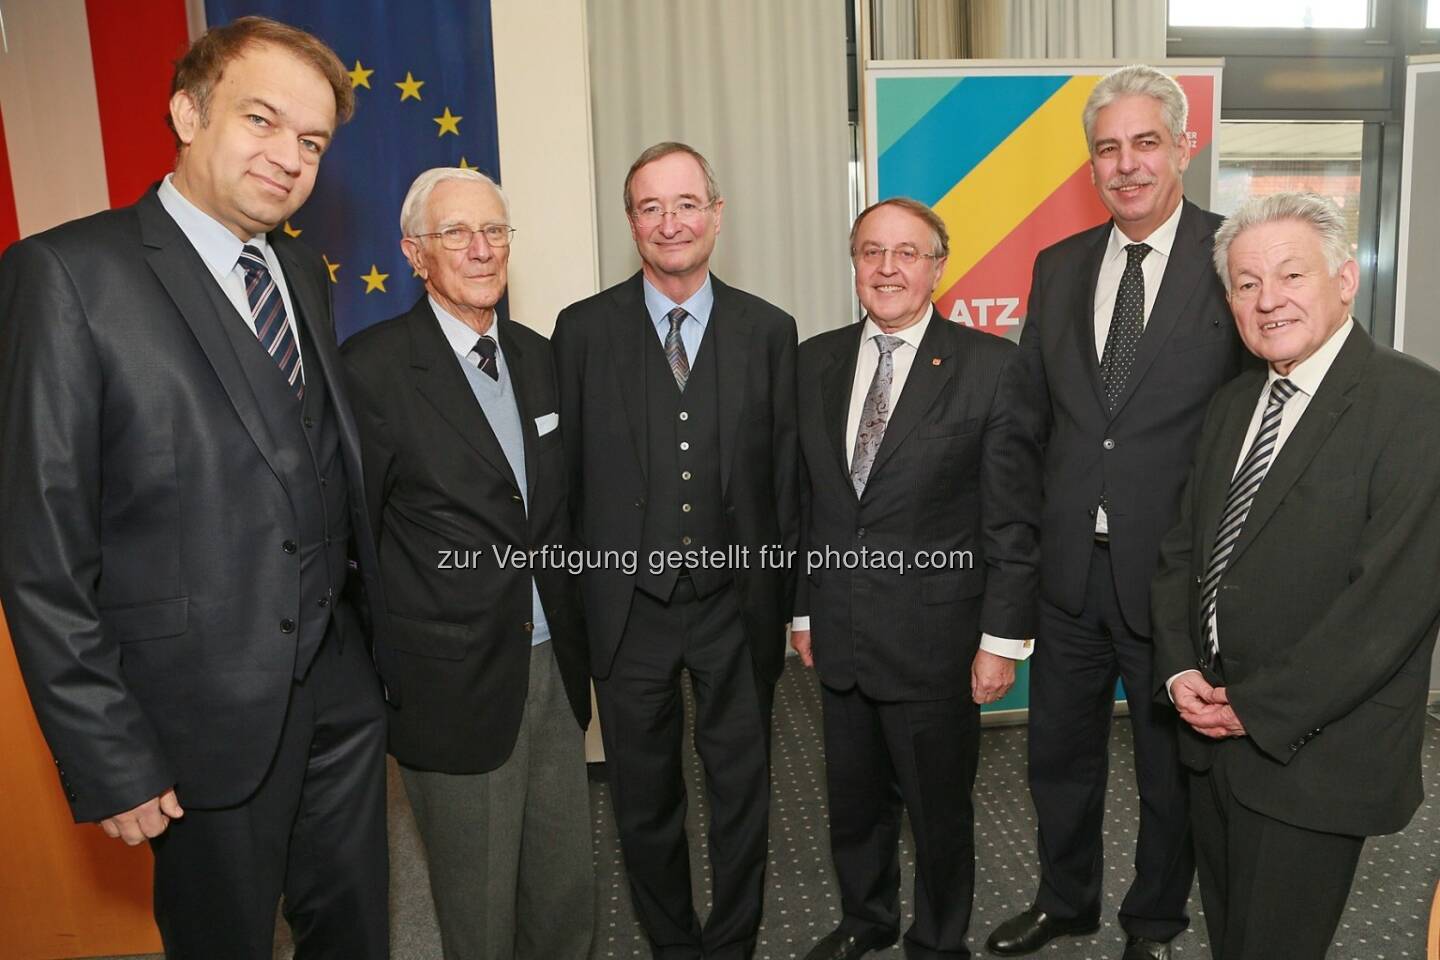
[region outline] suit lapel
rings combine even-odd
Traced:
[[[610,329],[606,338],[610,346],[610,356],[608,366],[624,409],[641,474],[648,479],[647,402],[648,375],[644,359],[645,351],[650,345],[644,337],[656,335],[644,302],[641,281],[642,274],[637,272],[627,283],[616,289],[612,295],[614,306],[608,317]]]
[[[436,410],[440,419],[464,439],[469,446],[497,472],[516,482],[498,439],[483,412],[451,346],[445,338],[427,298],[423,297],[406,316],[411,348],[409,373],[417,390]]]
[[[496,320],[497,335],[509,377],[510,388],[515,398],[523,437],[523,457],[526,477],[527,501],[532,503],[538,472],[535,460],[535,448],[539,438],[533,415],[536,400],[530,394],[542,382],[539,376],[527,369],[528,359],[521,345],[511,334],[512,321]]]
[[[1124,387],[1111,414],[1112,419],[1120,413],[1183,314],[1200,280],[1212,270],[1209,248],[1211,236],[1205,229],[1197,207],[1184,200],[1171,251],[1155,301],[1136,349],[1136,354]]]
[[[1260,372],[1248,372],[1244,375],[1254,380],[1245,390],[1237,392],[1225,414],[1219,430],[1215,453],[1206,464],[1206,475],[1196,479],[1197,517],[1202,535],[1202,555],[1198,568],[1206,571],[1214,546],[1215,537],[1227,497],[1231,479],[1241,455],[1246,433],[1261,391],[1265,388],[1266,377]]]
[[[955,372],[953,331],[944,325],[950,323],[933,310],[929,324],[919,346],[903,390],[893,409],[869,476],[874,477],[931,406],[941,387],[951,379]]]
[[[753,322],[727,286],[712,276],[714,303],[700,350],[715,349],[719,407],[718,417],[722,494],[727,492],[748,388],[748,367],[754,341],[752,332]]]
[[[1373,351],[1373,343],[1357,323],[1352,329],[1326,376],[1268,470],[1255,497],[1229,562],[1231,567],[1255,539],[1322,446],[1352,402],[1348,393],[1358,381]]]
[[[837,338],[838,347],[832,354],[820,379],[825,434],[829,438],[843,474],[849,478],[852,452],[846,449],[846,432],[853,386],[858,360],[858,351],[866,347],[862,338],[864,323],[855,324],[850,337]]]
[[[279,467],[277,448],[259,408],[250,383],[221,324],[240,320],[224,315],[223,311],[233,309],[202,259],[163,207],[152,189],[136,207],[148,264],[175,304],[213,369],[242,423],[277,478],[283,483],[283,474]]]
[[[1096,230],[1087,255],[1081,267],[1081,282],[1075,287],[1078,300],[1075,306],[1076,319],[1075,330],[1078,352],[1090,383],[1102,410],[1107,409],[1096,349],[1095,302],[1099,275],[1108,243],[1111,226],[1107,224]]]

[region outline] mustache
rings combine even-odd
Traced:
[[[1138,176],[1117,176],[1106,182],[1106,189],[1119,189],[1129,187],[1134,187],[1154,185],[1157,181],[1156,177],[1149,175],[1142,175]]]

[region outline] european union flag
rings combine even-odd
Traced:
[[[218,26],[243,15],[260,14],[308,30],[327,42],[345,63],[356,98],[356,112],[323,158],[315,192],[285,228],[324,256],[331,275],[337,330],[340,340],[373,323],[407,310],[424,290],[400,250],[399,212],[405,192],[418,173],[435,166],[470,166],[499,181],[490,0],[411,0],[403,5],[386,0],[206,0],[207,23]]]

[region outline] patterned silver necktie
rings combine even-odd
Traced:
[[[1279,379],[1273,382],[1258,432],[1240,467],[1231,480],[1211,556],[1207,567],[1202,589],[1201,618],[1207,661],[1212,660],[1216,649],[1216,639],[1212,628],[1220,583],[1257,493],[1265,477],[1274,454],[1284,405],[1298,390],[1289,379]]]
[[[894,375],[892,352],[905,341],[901,337],[879,334],[872,337],[879,352],[879,361],[864,401],[858,427],[850,470],[851,478],[857,497],[862,496],[878,450],[881,445],[890,413],[890,399]]]
[[[683,394],[690,372],[689,362],[680,332],[681,326],[688,313],[681,307],[677,306],[667,314],[671,327],[664,340],[664,349],[678,388]]]

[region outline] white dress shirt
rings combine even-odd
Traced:
[[[1143,242],[1152,248],[1141,264],[1144,281],[1144,310],[1142,328],[1147,325],[1171,254],[1183,203],[1181,203],[1164,222],[1143,240],[1131,240],[1116,225],[1112,227],[1096,285],[1094,317],[1096,360],[1103,359],[1104,347],[1109,331],[1120,284],[1128,258],[1125,247],[1132,243]],[[1108,519],[1103,507],[1097,507],[1095,533],[1108,534]]]
[[[853,454],[866,397],[879,364],[880,348],[873,338],[884,333],[868,316],[864,322],[847,418],[845,437],[847,454]],[[890,395],[890,411],[894,411],[914,363],[920,342],[933,319],[932,313],[921,321],[891,334],[903,341],[892,350],[893,376]],[[1014,639],[998,637],[982,633],[980,649],[1015,660],[1027,659],[1033,651],[1033,639]],[[794,617],[792,630],[808,630],[810,617]]]
[[[259,250],[266,262],[284,303],[287,319],[303,372],[304,360],[294,310],[283,269],[264,235],[257,235],[244,242],[218,221],[197,207],[173,186],[173,172],[165,177],[158,190],[158,198],[163,207],[179,227],[206,265],[248,329],[255,335],[254,321],[246,291],[244,272],[239,263],[242,248],[247,244]]]
[[[1284,377],[1296,386],[1296,391],[1283,406],[1275,444],[1271,453],[1270,466],[1274,464],[1288,438],[1293,432],[1349,335],[1354,325],[1353,317],[1348,319],[1309,357],[1297,365]],[[1272,368],[1268,372],[1265,386],[1260,393],[1232,472],[1232,479],[1243,463],[1258,433],[1270,395],[1271,385],[1283,377]],[[1210,634],[1218,651],[1219,645],[1218,608],[1211,613]],[[1176,674],[1167,680],[1167,692],[1177,677],[1193,671],[1187,670]]]

